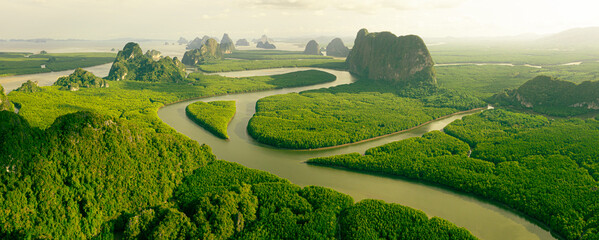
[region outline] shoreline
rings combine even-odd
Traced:
[[[310,159],[303,162],[304,163],[310,165],[335,169],[359,173],[385,177],[388,178],[395,178],[427,185],[443,189],[462,195],[470,196],[480,201],[486,202],[496,206],[498,206],[516,214],[535,224],[548,231],[551,235],[559,240],[565,240],[566,238],[556,232],[547,224],[519,210],[497,200],[489,198],[485,198],[484,196],[471,192],[467,192],[447,185],[424,179],[412,178],[396,174],[383,172],[384,171],[371,171],[338,165],[313,162],[312,163]]]

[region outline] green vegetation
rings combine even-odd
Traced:
[[[324,89],[270,96],[259,100],[256,106],[256,113],[251,119],[248,125],[248,131],[250,135],[260,142],[278,147],[301,149],[309,149],[333,146],[351,143],[396,132],[414,127],[431,120],[460,111],[481,107],[485,105],[481,100],[462,93],[432,87],[428,88],[390,87],[386,83],[361,80],[355,83]]]
[[[5,76],[40,73],[56,71],[61,71],[78,68],[88,67],[112,62],[115,58],[115,53],[60,53],[38,54],[15,52],[0,52],[0,76]],[[43,64],[46,68],[41,68]]]
[[[2,169],[0,176],[0,222],[0,238],[5,239],[57,238],[76,239],[89,238],[99,233],[104,222],[119,216],[126,212],[136,211],[165,202],[171,197],[174,190],[182,181],[184,176],[191,174],[193,170],[214,159],[207,146],[200,146],[196,142],[170,131],[166,133],[158,133],[145,130],[129,122],[88,112],[82,112],[66,115],[59,118],[47,129],[43,131],[29,125],[25,119],[11,112],[2,111],[0,115],[0,165]]]
[[[403,140],[367,150],[364,156],[357,153],[321,158],[311,159],[309,163],[390,174],[432,182],[503,203],[541,221],[567,239],[596,239],[599,235],[599,203],[599,183],[599,150],[594,146],[599,140],[599,121],[574,119],[564,120],[549,120],[544,117],[510,112],[503,110],[489,110],[479,114],[465,117],[447,126],[443,132],[431,132],[422,137]]]
[[[10,102],[5,94],[4,89],[1,84],[0,87],[0,111],[4,111],[6,110],[11,111],[13,110],[13,106],[11,102]]]
[[[514,106],[518,108],[530,108],[536,112],[557,116],[573,116],[591,112],[596,112],[599,108],[599,82],[591,82],[587,81],[577,85],[576,83],[560,80],[546,76],[538,76],[533,79],[528,81],[517,89],[513,90],[507,90],[502,93],[497,94],[491,99],[498,104]]]
[[[377,219],[367,219],[384,227],[373,226],[370,231],[379,231],[381,239],[396,239],[396,235],[387,233],[399,228],[406,232],[425,233],[433,239],[474,239],[466,230],[443,220],[423,221],[429,218],[420,212],[393,204],[377,203],[376,208],[367,203],[358,203],[354,209],[352,197],[321,187],[307,187],[301,188],[271,174],[218,160],[210,152],[210,148],[180,135],[160,121],[156,115],[157,108],[167,102],[173,102],[184,97],[248,90],[254,87],[277,87],[266,83],[274,78],[249,78],[239,79],[193,74],[197,82],[192,84],[159,83],[132,81],[118,81],[110,88],[87,88],[76,92],[60,91],[57,86],[45,87],[43,92],[28,93],[14,91],[10,93],[21,100],[23,109],[35,110],[22,116],[6,111],[0,112],[0,170],[0,210],[0,239],[80,238],[107,239],[121,238],[130,239],[327,239],[355,235],[363,222],[356,222],[356,216],[370,210]],[[45,130],[30,126],[26,119],[37,115],[42,119],[51,119],[43,109],[50,109],[49,113],[62,112],[64,106],[71,104],[75,108],[89,108],[95,111],[103,111],[113,116],[104,116],[90,112],[78,112],[59,117]],[[307,74],[324,74],[317,71]]]
[[[155,62],[151,57],[145,56],[137,43],[130,42],[126,44],[123,50],[119,51],[115,60],[114,61],[107,78],[109,80],[132,80],[150,82],[172,82],[177,83],[185,81],[185,67],[179,60],[168,57],[165,57]]]
[[[199,125],[203,127],[217,136],[228,140],[227,128],[229,123],[235,114],[236,110],[235,101],[221,101],[205,102],[199,101],[185,107],[187,116]]]
[[[379,200],[367,200],[359,202],[342,213],[339,223],[341,230],[340,235],[340,239],[441,239],[476,239],[466,230],[462,228],[458,228],[453,224],[442,219],[435,217],[429,219],[423,212],[396,204],[387,204]]]
[[[581,83],[585,81],[596,81],[599,77],[599,62],[585,62],[579,65],[563,66],[545,66],[542,68],[537,68],[522,66],[481,65],[435,66],[439,86],[446,88],[463,91],[467,91],[471,94],[484,99],[488,98],[506,89],[510,89],[517,88],[529,80],[539,75],[546,75],[555,77],[563,80],[577,83]]]
[[[261,69],[292,67],[315,67],[335,69],[345,69],[345,62],[341,60],[327,59],[291,59],[287,60],[226,60],[197,66],[201,71],[208,72],[222,72],[237,71]]]
[[[73,73],[68,76],[58,78],[58,80],[52,85],[59,86],[63,89],[74,91],[78,90],[80,88],[91,88],[108,87],[108,84],[106,80],[95,76],[93,73],[86,71],[78,67]]]
[[[230,54],[226,54],[225,57],[234,59],[255,60],[287,60],[310,59],[331,59],[331,57],[318,55],[307,55],[300,51],[295,51],[273,50],[236,50]]]
[[[44,90],[40,87],[39,86],[37,81],[34,82],[34,81],[29,80],[25,82],[19,87],[15,91],[25,92],[30,93],[43,91]]]
[[[166,104],[188,99],[217,95],[300,86],[327,82],[335,80],[334,75],[322,71],[310,70],[279,75],[241,78],[230,78],[214,75],[204,75],[200,73],[191,73],[185,83],[147,82],[125,80],[110,82],[110,88],[85,88],[75,92],[67,91],[60,91],[58,87],[43,87],[44,91],[33,93],[26,93],[13,91],[9,94],[11,101],[22,105],[19,114],[27,119],[33,127],[47,128],[58,116],[79,111],[94,111],[110,116],[132,120],[140,126],[150,126],[157,129],[162,126],[161,121],[156,114],[158,108]]]

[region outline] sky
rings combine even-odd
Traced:
[[[264,34],[274,38],[279,37],[354,36],[360,28],[367,28],[370,32],[389,31],[399,35],[416,34],[426,38],[454,37],[458,38],[479,37],[510,36],[529,34],[550,34],[573,28],[599,26],[599,1],[587,0],[213,0],[209,1],[201,0],[0,0],[0,39],[20,39],[41,38],[102,40],[120,38],[141,38],[175,40],[182,36],[189,39],[205,35],[219,37],[226,32],[234,39],[243,38],[257,38]]]

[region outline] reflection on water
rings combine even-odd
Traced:
[[[408,132],[340,148],[315,151],[298,151],[278,149],[258,143],[249,136],[246,129],[248,121],[255,112],[255,104],[258,99],[275,94],[281,94],[350,83],[356,80],[347,72],[330,70],[323,70],[338,76],[335,82],[311,86],[252,93],[221,96],[183,102],[167,106],[159,110],[159,117],[166,123],[180,132],[199,142],[209,145],[218,158],[239,163],[245,166],[266,171],[287,179],[301,186],[312,185],[325,186],[350,195],[356,200],[371,198],[397,203],[421,210],[429,215],[444,218],[468,230],[481,239],[554,239],[549,232],[521,217],[507,210],[469,196],[462,195],[449,190],[417,182],[398,178],[309,165],[303,162],[310,158],[355,152],[363,153],[366,149],[402,139],[419,136],[433,130],[440,130],[449,123],[468,114],[458,115],[436,121]],[[236,100],[237,112],[229,126],[230,140],[224,140],[214,136],[188,119],[185,114],[185,107],[194,101],[215,101],[218,100]],[[240,77],[245,76],[278,74],[310,68],[290,68],[224,73],[223,75]]]

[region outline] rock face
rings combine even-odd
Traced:
[[[188,42],[188,40],[182,37],[181,36],[177,42],[179,45],[187,44]]]
[[[245,39],[241,39],[237,40],[237,41],[235,45],[238,46],[250,46],[250,43]]]
[[[40,88],[37,81],[33,81],[29,80],[28,81],[24,83],[18,88],[15,91],[30,93],[37,92],[41,92],[42,90],[41,86]]]
[[[182,63],[186,65],[192,65],[203,64],[210,61],[222,59],[222,51],[219,44],[213,39],[209,39],[200,49],[196,49],[190,50],[185,53],[183,58]]]
[[[312,40],[308,42],[303,53],[307,55],[323,55],[321,51],[320,52],[320,47],[318,43],[314,40]]]
[[[141,49],[137,43],[130,42],[126,44],[124,48],[118,54],[111,68],[107,79],[119,81],[122,80],[148,81],[153,82],[181,82],[186,76],[184,66],[177,60],[172,59],[169,57],[162,57],[159,61],[155,61],[150,57],[143,54]]]
[[[599,81],[592,82],[586,81],[577,85],[572,82],[560,80],[549,76],[538,76],[523,84],[518,89],[510,90],[495,95],[490,99],[501,105],[509,105],[527,108],[531,108],[540,112],[555,115],[567,115],[571,112],[577,114],[585,113],[584,109],[589,110],[599,110]],[[576,111],[571,110],[578,107]]]
[[[220,47],[223,52],[228,54],[235,50],[235,46],[232,40],[228,35],[229,34],[225,33],[224,34],[221,40]]]
[[[12,111],[13,109],[12,105],[8,100],[7,96],[5,94],[4,89],[0,84],[0,111],[6,111],[4,110]]]
[[[149,50],[145,53],[145,57],[146,56],[154,60],[155,61],[157,61],[161,59],[162,58],[161,53],[160,51],[154,50]]]
[[[98,77],[92,73],[87,71],[80,68],[77,68],[73,73],[68,76],[61,77],[52,85],[57,86],[61,86],[62,89],[66,89],[72,91],[76,91],[82,88],[95,88],[108,87],[108,84],[106,80]]]
[[[188,43],[186,49],[199,49],[209,40],[207,39],[212,39],[208,36],[206,35],[201,39],[197,37],[195,39]]]
[[[346,62],[351,73],[367,79],[378,81],[385,81],[393,84],[399,83],[431,84],[436,86],[436,76],[433,67],[434,63],[426,46],[421,38],[414,35],[400,36],[398,37],[389,32],[370,33],[365,29],[361,29],[357,34],[354,45],[347,58]]]
[[[349,48],[346,47],[343,42],[340,38],[335,38],[328,44],[326,48],[326,52],[327,56],[342,57],[347,57],[350,51]]]
[[[264,35],[258,40],[254,42],[258,42],[257,43],[256,47],[258,48],[269,49],[276,49],[276,47],[273,43],[272,45],[273,40],[269,38],[265,35]]]
[[[275,45],[270,43],[267,41],[263,43],[264,42],[259,41],[256,46],[257,48],[270,49],[276,49],[276,46]]]

